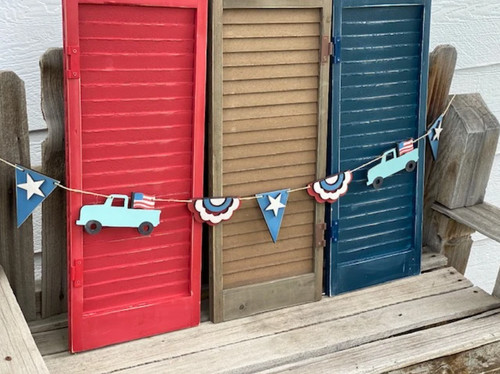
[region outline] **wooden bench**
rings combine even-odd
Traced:
[[[49,373],[42,357],[38,350],[21,310],[16,300],[5,273],[0,265],[0,373],[5,374],[26,374]]]

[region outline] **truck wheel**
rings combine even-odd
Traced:
[[[97,234],[101,231],[102,227],[101,223],[99,221],[93,220],[89,220],[85,225],[85,231],[89,234],[93,235]]]
[[[373,184],[372,184],[375,189],[379,189],[382,185],[383,183],[383,179],[382,177],[378,177],[374,180]]]
[[[413,172],[416,168],[416,162],[414,161],[409,161],[406,165],[405,169],[406,169],[407,172]]]
[[[153,230],[153,226],[152,223],[148,222],[143,222],[138,228],[139,233],[142,235],[146,235],[150,234]]]

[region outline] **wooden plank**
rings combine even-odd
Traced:
[[[304,103],[316,103],[318,99],[318,93],[316,88],[311,90],[296,90],[285,92],[274,92],[251,94],[230,95],[224,96],[223,103],[224,109],[262,106],[275,105],[282,105]]]
[[[473,242],[471,236],[475,232],[471,228],[456,221],[438,212],[434,211],[432,218],[433,225],[428,230],[429,233],[427,245],[435,252],[439,252],[448,258],[448,264],[456,269],[464,275],[466,268]]]
[[[260,38],[246,39],[228,39],[224,40],[223,51],[224,53],[235,52],[252,52],[273,51],[308,50],[316,49],[317,51],[320,47],[318,37],[294,37],[292,38],[268,38],[264,39]]]
[[[225,68],[223,77],[224,81],[244,80],[263,79],[272,79],[292,77],[317,77],[319,69],[317,64],[297,64],[295,65],[287,65],[265,66],[261,67],[257,66],[249,67],[231,67]]]
[[[302,164],[301,162],[297,162],[295,166],[287,166],[272,168],[266,168],[266,171],[259,170],[243,171],[239,173],[228,173],[223,175],[227,186],[244,183],[260,182],[272,179],[277,180],[283,178],[287,178],[291,175],[298,176],[312,176],[314,180],[315,170],[315,163]],[[269,176],[269,178],[262,178],[263,174]]]
[[[249,94],[254,93],[290,91],[309,89],[318,89],[318,77],[304,77],[302,78],[284,78],[269,80],[256,80],[233,82],[228,82],[224,84],[224,95],[243,94]]]
[[[306,247],[306,248],[293,249],[282,253],[265,255],[237,261],[225,262],[224,274],[232,274],[242,272],[250,271],[253,269],[257,269],[263,264],[266,266],[273,266],[273,264],[287,263],[306,260],[311,260],[313,256],[313,252],[311,248]]]
[[[289,51],[267,52],[256,52],[234,53],[225,53],[223,59],[224,63],[224,67],[233,67],[264,66],[289,65],[313,63],[317,63],[319,60],[318,50],[308,50],[304,51]]]
[[[36,319],[36,309],[34,269],[33,230],[32,217],[28,218],[21,227],[17,228],[15,181],[15,169],[7,164],[0,163],[0,213],[1,220],[0,229],[0,263],[3,267],[26,319],[30,321]],[[0,71],[0,140],[1,158],[30,169],[29,136],[24,83],[15,73],[8,71]]]
[[[330,373],[333,366],[339,373],[378,374],[386,373],[395,374],[454,373],[486,373],[495,372],[500,366],[500,320],[499,316],[500,310],[495,310],[460,321],[429,329],[364,345],[350,349],[278,368],[265,371],[266,374],[275,373]]]
[[[223,39],[246,38],[253,38],[294,37],[315,36],[319,36],[320,28],[318,23],[304,23],[306,24],[299,23],[291,24],[278,24],[270,25],[267,27],[261,27],[263,26],[258,24],[236,25],[225,25],[223,28]]]
[[[429,76],[428,81],[427,112],[427,125],[431,126],[434,122],[445,109],[447,105],[449,93],[454,74],[457,58],[457,51],[452,45],[438,45],[429,55]]]
[[[54,330],[64,328],[68,326],[67,313],[62,313],[62,314],[54,316],[44,319],[40,319],[33,321],[28,324],[32,334]]]
[[[224,161],[235,159],[258,157],[266,155],[285,154],[283,153],[289,154],[291,149],[298,151],[305,151],[316,150],[316,139],[309,139],[306,141],[290,141],[270,143],[266,143],[255,145],[249,145],[231,148],[226,148],[224,154]]]
[[[280,365],[343,350],[410,331],[452,321],[481,313],[499,307],[500,301],[494,298],[477,288],[472,288],[451,293],[408,302],[333,321],[329,321],[260,338],[256,341],[250,340],[195,353],[187,357],[180,357],[135,368],[124,370],[123,374],[134,373],[138,374],[159,372],[166,367],[176,372],[202,373],[208,367],[214,372],[247,373],[258,372]],[[333,366],[330,363],[330,373]],[[308,347],[305,352],[304,347]]]
[[[246,235],[226,236],[224,238],[224,250],[231,250],[235,248],[254,246],[258,244],[266,245],[267,244],[271,244],[268,230],[264,230],[262,231],[253,233],[249,239]],[[312,236],[312,229],[313,221],[299,226],[293,226],[287,225],[286,227],[282,227],[280,231],[280,237],[287,239],[296,238],[306,238]]]
[[[498,242],[500,242],[500,208],[494,206],[487,203],[483,203],[475,206],[454,209],[450,209],[438,203],[435,203],[432,208],[437,211],[477,231]]]
[[[208,85],[211,89],[207,90],[209,97],[207,101],[208,109],[208,121],[209,151],[208,149],[209,177],[208,187],[210,196],[223,196],[222,171],[222,164],[223,114],[222,108],[223,92],[223,75],[222,66],[223,62],[222,41],[222,25],[223,9],[222,0],[211,0],[209,4],[209,27],[208,49],[210,55],[208,59],[209,65],[207,70],[208,76]],[[209,226],[209,265],[210,319],[214,322],[221,322],[223,317],[223,298],[222,294],[223,288],[223,268],[222,245],[223,225]]]
[[[496,281],[492,292],[492,295],[498,298],[500,298],[500,269],[497,275]]]
[[[0,265],[0,373],[27,374],[44,373],[48,374],[49,372],[35,343],[11,288],[5,272]]]
[[[298,0],[257,0],[247,1],[243,3],[239,0],[224,0],[224,8],[235,8],[233,9],[242,8],[246,9],[249,8],[298,8],[296,7],[305,8],[320,8],[326,5],[328,3],[323,0],[310,0],[306,1]]]
[[[284,141],[306,139],[315,139],[317,135],[317,130],[316,126],[309,126],[275,129],[271,129],[264,131],[251,131],[239,133],[232,133],[224,135],[223,145],[226,147],[233,146],[238,146],[248,144],[254,144]]]
[[[293,177],[289,178],[273,179],[275,180],[270,179],[266,181],[259,182],[255,182],[244,184],[237,184],[224,187],[224,194],[227,196],[243,196],[249,194],[251,194],[255,191],[272,191],[281,188],[297,188],[306,186],[312,180],[314,180],[314,175],[304,175],[306,176]]]
[[[446,267],[448,264],[448,259],[444,255],[436,253],[423,253],[422,258],[421,271],[424,272],[432,271],[441,268]]]
[[[285,104],[273,106],[269,106],[267,105],[254,107],[234,108],[228,108],[223,110],[225,121],[236,121],[250,119],[256,119],[277,117],[294,115],[315,114],[317,111],[317,103],[298,103],[296,104]]]
[[[307,237],[301,236],[297,238],[290,238],[282,239],[276,243],[270,242],[264,244],[260,243],[256,245],[243,246],[236,248],[224,250],[224,261],[228,262],[235,261],[279,253],[285,252],[293,248],[297,248],[312,247],[312,235]]]
[[[318,98],[318,112],[317,145],[316,180],[326,177],[327,162],[326,161],[328,152],[324,152],[327,148],[328,126],[329,93],[330,81],[330,55],[325,59],[323,58],[320,63]],[[325,204],[320,204],[316,203],[315,216],[314,245],[315,253],[314,258],[315,288],[316,292],[315,299],[320,300],[322,296],[323,288],[324,258],[324,246],[318,244],[324,242],[325,236],[325,232],[316,228],[321,226],[325,226]],[[322,37],[331,40],[331,26],[333,4],[326,3],[326,7],[322,9],[321,18],[321,33]]]
[[[54,354],[64,352],[68,350],[68,328],[62,328],[60,329],[52,330],[48,331],[40,332],[33,334],[33,338],[42,356]]]
[[[453,46],[447,45],[437,46],[429,55],[429,74],[427,104],[427,128],[431,126],[434,122],[445,109],[448,102],[448,95],[450,90],[456,64],[457,56],[457,51]],[[429,233],[429,229],[433,223],[431,219],[433,214],[432,207],[440,186],[439,180],[433,176],[433,171],[435,167],[434,161],[429,147],[426,148],[425,169],[425,174],[423,222],[423,242],[426,246],[433,235]]]
[[[316,150],[309,150],[311,151],[295,152],[292,151],[288,153],[275,155],[274,157],[270,159],[264,156],[252,158],[252,162],[246,159],[227,160],[224,164],[223,174],[227,174],[240,171],[242,172],[246,171],[261,170],[265,173],[267,169],[272,169],[280,166],[283,167],[294,165],[296,164],[296,160],[290,156],[294,155],[305,163],[313,163],[316,159]],[[258,166],[264,164],[265,161],[266,163],[264,168]]]
[[[431,175],[433,179],[428,182],[436,185],[437,191],[435,197],[436,201],[452,209],[482,203],[487,185],[500,132],[500,124],[493,114],[489,111],[485,103],[479,94],[456,95],[443,123],[444,131],[440,139],[439,148],[439,161],[435,166]]]
[[[231,321],[221,324],[204,323],[195,329],[184,330],[118,345],[76,355],[66,353],[44,357],[52,374],[68,374],[76,372],[103,373],[131,367],[149,362],[160,361],[237,342],[243,338],[249,340],[315,324],[327,319],[332,321],[341,318],[412,300],[421,300],[432,295],[439,295],[471,287],[471,283],[452,268],[447,268],[424,274],[417,277],[412,277],[343,295],[333,298],[324,298],[321,302],[284,309],[249,317],[244,320]]]
[[[67,311],[67,268],[66,249],[67,245],[66,232],[66,190],[56,189],[42,206],[42,262],[51,266],[42,266],[42,299],[41,312],[42,318],[50,317]],[[41,109],[48,128],[48,136],[42,145],[42,173],[51,177],[65,184],[65,155],[63,73],[63,63],[62,48],[53,48],[46,51],[40,58],[41,84]]]
[[[296,304],[314,301],[314,274],[308,274],[286,279],[281,279],[274,281],[247,286],[243,287],[224,290],[224,320],[230,320],[247,316],[257,313],[263,310],[270,310],[277,309]]]
[[[268,9],[264,10],[260,9],[248,9],[244,12],[237,10],[228,9],[224,11],[223,18],[223,24],[247,24],[251,22],[253,24],[269,24],[292,23],[317,23],[319,18],[319,9]]]
[[[249,285],[260,285],[277,280],[281,280],[297,276],[313,273],[313,259],[309,256],[306,258],[293,260],[288,262],[284,260],[274,264],[265,264],[250,270],[231,273],[224,273],[223,283],[224,285],[224,293],[229,290],[234,289],[237,287],[243,289]],[[270,306],[269,310],[268,308],[255,309],[251,314],[277,309],[271,306],[274,305],[274,299],[279,297],[268,289],[267,292],[275,296],[263,297],[263,306],[266,301]],[[314,293],[299,302],[294,302],[288,305],[293,305],[302,303],[315,301]],[[288,289],[294,289],[298,298],[303,297],[303,293],[299,291],[303,287],[298,284]],[[229,313],[225,313],[225,318],[231,313],[229,307],[230,303],[225,302],[225,310]],[[230,297],[238,298],[237,293]],[[312,288],[305,292],[313,292]],[[266,260],[271,261],[268,256]],[[288,306],[284,304],[279,307]],[[288,253],[289,251],[283,252]]]
[[[276,117],[270,117],[258,119],[228,121],[224,121],[224,134],[241,133],[248,131],[258,131],[274,129],[289,128],[309,126],[313,124],[317,123],[317,116],[316,112],[311,114],[304,114]]]

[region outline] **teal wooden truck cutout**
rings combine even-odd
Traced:
[[[390,150],[385,152],[382,156],[379,164],[368,170],[368,178],[367,185],[373,185],[373,187],[377,189],[381,187],[384,179],[404,169],[408,172],[413,172],[416,168],[416,164],[419,158],[418,152],[420,151],[416,148],[411,151],[398,156],[395,148]]]
[[[161,210],[146,210],[129,208],[129,197],[125,195],[114,194],[109,196],[103,205],[87,205],[82,207],[80,211],[80,219],[75,223],[84,227],[86,232],[93,235],[97,234],[101,231],[102,227],[126,227],[137,228],[140,234],[147,235],[151,233],[154,227],[159,226]],[[119,206],[113,206],[114,199],[122,199],[124,203]]]

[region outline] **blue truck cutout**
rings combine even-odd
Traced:
[[[151,233],[154,227],[159,226],[161,210],[146,210],[129,208],[129,197],[126,195],[113,194],[108,197],[104,204],[96,205],[87,205],[82,207],[80,211],[80,217],[76,224],[84,227],[86,232],[93,235],[97,234],[101,231],[102,227],[128,227],[137,228],[140,234],[147,235]],[[113,200],[118,199],[124,200],[120,206],[113,206]]]
[[[408,172],[413,172],[416,168],[416,164],[418,160],[418,148],[416,148],[411,151],[399,156],[397,154],[397,148],[387,151],[381,156],[381,160],[379,164],[369,169],[367,185],[373,185],[374,189],[378,189],[382,186],[384,178],[394,174],[404,169]]]

